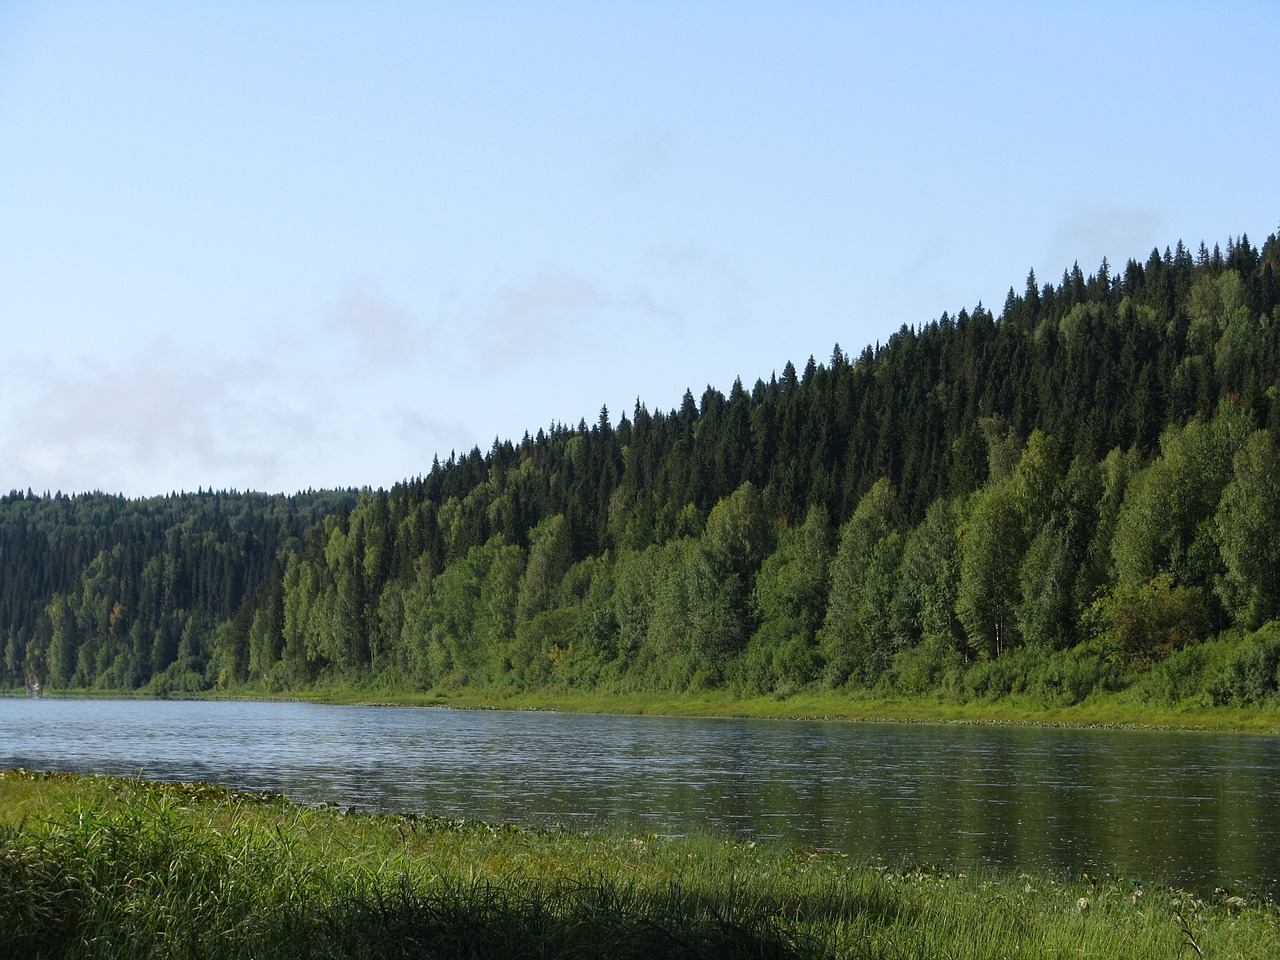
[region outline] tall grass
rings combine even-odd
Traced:
[[[677,840],[606,833],[568,834],[465,821],[373,815],[297,806],[279,798],[239,794],[206,786],[9,772],[0,777],[0,957],[73,958],[285,958],[374,957],[610,958],[715,957],[805,958],[1184,957],[1280,957],[1280,910],[1268,901],[1223,892],[1206,897],[1114,878],[976,877],[936,867],[856,863],[821,851],[737,843],[711,836]]]

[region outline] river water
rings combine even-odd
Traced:
[[[0,699],[0,766],[216,782],[237,788],[278,790],[296,801],[580,829],[610,824],[667,835],[712,829],[745,838],[774,839],[897,863],[924,861],[963,868],[1105,873],[1202,889],[1280,890],[1280,739],[1232,735],[915,724],[696,719],[273,703]]]

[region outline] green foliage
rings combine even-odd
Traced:
[[[1130,679],[1122,669],[1101,651],[1083,645],[1070,650],[1049,651],[1034,647],[1022,647],[998,659],[981,661],[970,666],[963,675],[962,690],[965,697],[988,701],[1014,695],[1041,706],[1069,706],[1083,702],[1094,694],[1113,692],[1122,688]]]
[[[205,491],[134,501],[97,494],[0,496],[0,684],[170,692],[348,685],[587,687],[626,691],[722,688],[784,695],[813,684],[963,695],[965,671],[983,691],[1041,684],[1044,700],[1071,699],[1114,678],[1096,673],[1096,656],[1120,672],[1149,670],[1232,625],[1246,631],[1280,615],[1280,454],[1280,237],[1255,250],[1243,237],[1222,256],[1193,258],[1184,246],[1087,277],[1076,265],[1056,283],[1010,292],[1000,318],[980,307],[902,330],[854,357],[842,351],[724,394],[710,387],[666,413],[637,404],[631,418],[585,420],[461,454],[389,489],[308,493],[292,497]],[[1181,692],[1190,680],[1169,674],[1164,687]]]
[[[964,628],[968,647],[979,659],[994,659],[1020,642],[1015,615],[1019,584],[1019,569],[1025,547],[1026,523],[1014,492],[1009,482],[998,482],[976,493],[971,499],[961,537],[960,576],[957,591],[956,614]]]
[[[528,558],[520,584],[515,615],[519,622],[526,622],[554,605],[554,593],[572,562],[570,531],[563,515],[556,515],[543,521],[529,533],[530,544]]]
[[[1232,459],[1248,438],[1248,423],[1239,407],[1226,403],[1212,421],[1193,420],[1184,427],[1167,431],[1161,440],[1160,455],[1134,479],[1127,490],[1118,519],[1113,547],[1117,577],[1121,584],[1134,585],[1148,580],[1165,570],[1180,582],[1210,590],[1222,566],[1214,538],[1214,517],[1223,491],[1231,477]]]
[[[1168,706],[1177,706],[1181,704],[1197,704],[1208,699],[1207,691],[1210,679],[1220,667],[1221,649],[1229,640],[1222,637],[1218,640],[1194,644],[1175,651],[1141,674],[1129,693],[1141,701]]]
[[[850,520],[841,528],[839,544],[831,566],[831,586],[827,612],[818,639],[826,664],[826,682],[835,687],[848,681],[872,687],[889,665],[892,655],[890,627],[891,609],[902,552],[902,537],[895,528],[896,498],[888,481],[882,478],[864,495]]]
[[[1054,651],[1043,658],[1037,671],[1028,680],[1027,686],[1032,696],[1049,705],[1069,705],[1079,703],[1096,693],[1108,693],[1121,689],[1129,678],[1104,654],[1087,646]]]
[[[1280,704],[1280,623],[1273,622],[1245,636],[1228,657],[1220,672],[1208,682],[1208,692],[1215,705],[1232,704],[1237,705]]]
[[[709,677],[712,667],[696,658],[692,645],[704,636],[708,611],[703,602],[708,584],[699,582],[700,554],[697,541],[690,538],[680,538],[655,549],[653,559],[652,601],[649,607],[644,638],[636,659],[637,672],[647,685],[653,685],[656,689],[679,690],[694,685],[694,677]],[[645,563],[635,569],[635,574],[644,574]]]
[[[831,559],[831,534],[825,508],[813,506],[801,526],[780,531],[777,549],[765,559],[756,578],[754,600],[759,626],[749,642],[739,670],[738,683],[743,689],[758,692],[795,690],[816,680],[821,661],[817,646],[817,632],[824,618],[829,590],[829,570]]]
[[[1073,587],[1078,568],[1072,561],[1067,531],[1053,525],[1045,525],[1031,542],[1020,565],[1019,574],[1019,600],[1016,606],[1017,630],[1028,644],[1043,647],[1062,647],[1071,645],[1076,613],[1073,601]]]
[[[891,625],[897,653],[894,660],[895,685],[905,692],[919,694],[947,685],[944,678],[960,669],[964,661],[963,630],[956,614],[956,601],[959,579],[958,528],[960,521],[960,504],[950,500],[940,500],[931,505],[924,519],[905,539],[892,606]]]
[[[1233,461],[1233,476],[1223,492],[1214,520],[1213,532],[1225,569],[1217,585],[1218,593],[1238,625],[1250,629],[1280,614],[1280,538],[1277,534],[1277,520],[1280,516],[1280,449],[1271,433],[1260,431],[1252,435]]]
[[[614,576],[613,590],[607,602],[602,598],[600,602],[607,608],[608,621],[616,625],[613,662],[620,673],[628,673],[643,648],[647,649],[656,602],[656,594],[663,567],[662,559],[672,548],[651,546],[641,551],[620,550],[613,566]]]
[[[693,655],[700,663],[695,681],[698,685],[713,686],[723,682],[733,660],[741,653],[754,629],[755,617],[751,601],[756,573],[771,547],[771,531],[759,493],[751,483],[744,483],[711,510],[700,540],[693,580],[693,600],[688,635]]]
[[[1208,624],[1204,592],[1198,588],[1178,585],[1169,573],[1160,573],[1145,583],[1135,585],[1121,584],[1098,600],[1089,612],[1089,620],[1103,649],[1126,667],[1146,669],[1178,650],[1207,636]]]
[[[567,607],[542,611],[527,621],[520,621],[517,626],[515,639],[506,652],[503,665],[508,680],[512,681],[520,688],[537,688],[551,684],[558,678],[562,683],[572,666],[572,658],[575,638],[578,630],[580,614],[578,608]]]

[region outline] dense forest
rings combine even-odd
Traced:
[[[729,689],[742,695],[819,687],[970,698],[1018,693],[1059,704],[1122,688],[1156,701],[1275,702],[1280,657],[1280,369],[1280,239],[1272,234],[1259,250],[1244,236],[1221,247],[1177,248],[1086,275],[1075,265],[1054,285],[1029,274],[1021,293],[1011,288],[998,317],[983,306],[898,331],[885,344],[783,370],[753,385],[686,393],[678,409],[598,417],[453,456],[390,488],[280,496],[211,491],[149,499],[14,492],[0,502],[0,685],[171,691],[305,689],[323,684],[417,688],[660,690]]]

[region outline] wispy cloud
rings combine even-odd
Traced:
[[[526,359],[554,351],[579,334],[593,314],[599,315],[610,302],[597,286],[567,272],[546,271],[526,280],[509,283],[502,287],[481,312],[479,324],[485,343],[473,345],[473,350],[482,346],[485,354],[503,361]]]
[[[332,307],[328,319],[328,327],[351,342],[360,358],[376,364],[404,363],[417,347],[415,331],[410,314],[395,303],[371,281],[365,280],[353,285],[339,297]]]
[[[649,251],[648,258],[656,271],[664,278],[663,285],[668,291],[663,315],[682,324],[738,330],[746,320],[752,295],[750,283],[724,256],[700,244],[691,243],[660,245]]]
[[[615,189],[627,191],[645,187],[660,181],[670,170],[675,152],[681,143],[681,136],[672,128],[652,128],[637,132],[616,145],[611,156],[613,166],[610,182]]]
[[[1062,222],[1052,237],[1048,262],[1058,265],[1057,270],[1077,261],[1087,274],[1100,264],[1102,257],[1144,257],[1144,245],[1148,247],[1156,242],[1163,227],[1161,216],[1155,211],[1137,208],[1125,208],[1112,205],[1090,205],[1080,207]],[[1086,262],[1085,257],[1094,258],[1096,262]]]
[[[78,356],[65,352],[0,358],[0,484],[70,492],[97,489],[141,496],[198,486],[290,490],[321,486],[389,483],[429,468],[432,457],[535,427],[564,411],[543,402],[545,378],[577,378],[583,365],[619,364],[654,342],[668,342],[686,326],[684,302],[660,300],[641,282],[616,291],[567,269],[545,269],[484,290],[463,285],[437,292],[442,306],[431,328],[414,319],[433,315],[420,299],[404,308],[372,281],[355,283],[298,311],[298,320],[252,337],[219,337],[198,344],[165,337],[142,342],[119,340],[111,351]],[[707,265],[688,262],[674,272],[707,270]]]
[[[418,456],[423,465],[421,472],[426,472],[431,456],[440,455],[443,460],[446,449],[458,450],[467,449],[474,443],[472,431],[462,421],[452,417],[432,415],[417,409],[402,407],[393,412],[391,419],[397,439]]]
[[[282,449],[314,439],[321,410],[284,401],[278,373],[270,363],[215,357],[158,340],[135,351],[100,360],[74,360],[64,363],[28,359],[8,365],[5,409],[9,412],[5,448],[13,475],[32,478],[27,484],[62,487],[143,493],[135,487],[139,477],[150,476],[174,486],[185,486],[180,477],[204,477],[209,486],[228,475],[264,481],[278,474]]]
[[[672,328],[683,322],[680,308],[659,301],[648,287],[639,285],[616,293],[569,271],[547,270],[525,279],[510,281],[469,311],[464,308],[458,317],[469,315],[472,320],[455,319],[457,323],[469,322],[478,335],[465,346],[468,364],[521,363],[550,355],[584,352],[584,341],[642,334],[656,324]]]
[[[676,309],[659,302],[650,290],[642,288],[636,288],[618,300],[620,305],[634,314],[653,320],[671,324],[678,323],[682,317]]]

